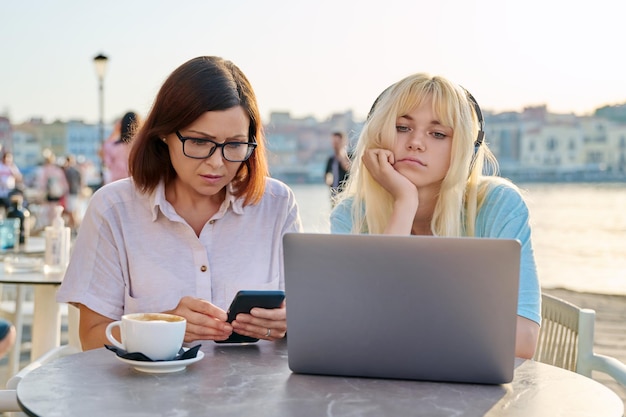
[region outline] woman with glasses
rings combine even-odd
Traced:
[[[225,311],[238,290],[268,290],[285,289],[282,265],[282,237],[285,232],[301,231],[301,223],[293,192],[284,184],[268,177],[268,166],[260,116],[254,92],[245,75],[232,63],[217,57],[199,57],[182,64],[164,82],[147,117],[132,142],[129,160],[129,178],[104,186],[93,195],[78,234],[63,283],[58,293],[58,301],[76,304],[80,309],[80,334],[83,349],[99,348],[106,344],[105,327],[125,314],[136,312],[169,312],[187,318],[186,342],[197,340],[225,340],[233,333],[268,340],[282,339],[286,332],[286,306],[276,309],[254,308],[250,314],[241,314],[230,325]]]

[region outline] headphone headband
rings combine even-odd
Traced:
[[[466,94],[468,99],[472,105],[476,114],[478,121],[479,125],[479,129],[477,137],[474,144],[476,151],[480,147],[483,142],[485,133],[484,130],[485,122],[480,107],[475,99],[469,91],[462,87]]]
[[[386,88],[383,92],[380,93],[373,103],[367,115],[366,120],[366,121],[370,119],[374,111],[376,106],[384,94],[392,88],[395,84],[395,83]]]

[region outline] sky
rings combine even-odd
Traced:
[[[79,119],[96,124],[99,118],[98,81],[92,59],[101,52],[109,58],[104,84],[104,119],[107,124],[132,109],[145,117],[162,82],[177,66],[199,55],[219,55],[234,62],[246,74],[256,92],[262,116],[267,122],[271,111],[286,111],[294,117],[313,116],[322,121],[334,113],[353,111],[356,118],[364,118],[377,95],[389,85],[411,73],[422,72],[445,76],[468,89],[485,111],[521,111],[525,106],[546,105],[551,113],[591,114],[597,107],[626,103],[626,58],[623,51],[623,21],[620,3],[614,0],[579,1],[575,0],[369,0],[220,0],[108,0],[104,1],[76,0],[3,1],[0,16],[0,113],[16,124],[37,116],[45,121]]]

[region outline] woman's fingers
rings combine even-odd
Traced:
[[[209,302],[205,300],[198,298],[186,296],[181,299],[176,308],[168,313],[179,315],[186,318],[187,322],[185,337],[185,342],[190,342],[196,340],[222,340],[227,338],[232,333],[233,329],[231,324],[226,322],[227,316],[226,312]]]
[[[273,309],[253,308],[249,314],[239,314],[232,323],[234,331],[240,334],[267,340],[275,340],[284,338],[287,330],[286,317],[286,304],[285,303],[279,308]]]

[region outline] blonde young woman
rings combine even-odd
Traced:
[[[505,179],[483,173],[497,171],[496,160],[483,139],[482,118],[479,107],[471,95],[461,87],[442,77],[423,74],[414,74],[399,81],[385,90],[374,103],[358,141],[348,183],[331,215],[331,232],[412,235],[465,236],[518,239],[522,244],[519,300],[516,339],[516,357],[531,358],[534,354],[540,326],[540,291],[531,241],[528,209],[517,187]]]

